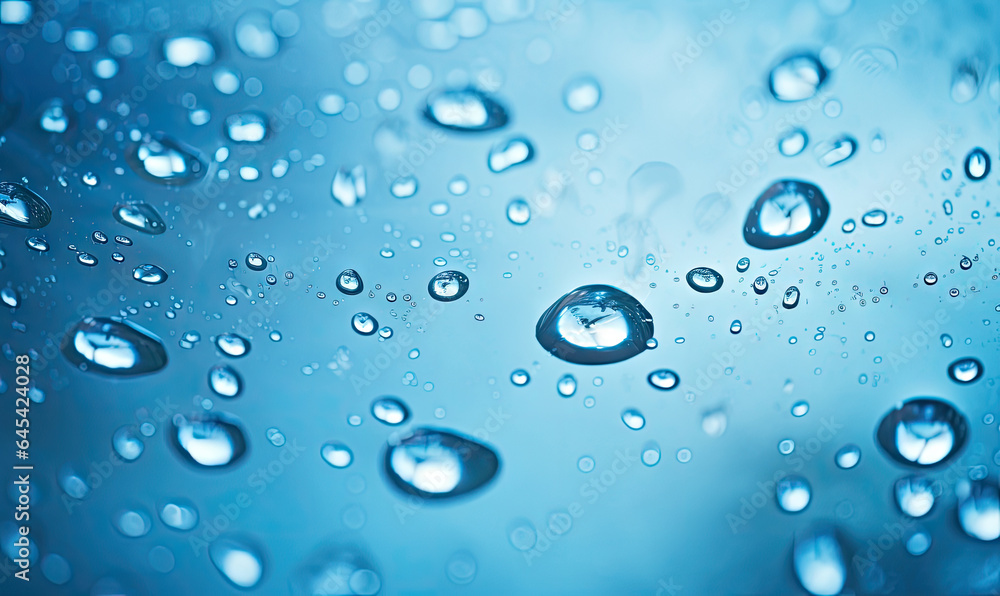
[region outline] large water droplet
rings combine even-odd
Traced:
[[[970,537],[985,541],[992,541],[1000,538],[1000,491],[994,482],[983,480],[970,481],[963,479],[956,484],[956,495],[958,499],[958,515],[961,527]]]
[[[112,213],[115,219],[120,223],[132,229],[153,235],[162,234],[166,229],[166,225],[157,211],[149,204],[142,202],[134,202],[130,203],[120,203],[115,206]]]
[[[340,469],[348,467],[354,459],[352,450],[342,443],[332,441],[324,444],[321,448],[321,456],[324,461],[332,467]]]
[[[148,374],[162,369],[167,363],[167,354],[160,339],[147,330],[129,321],[113,318],[100,317],[92,318],[88,317],[79,322],[63,339],[61,346],[62,353],[73,364],[90,371],[119,376]]]
[[[337,276],[336,285],[338,290],[347,295],[356,295],[362,292],[364,288],[363,280],[358,272],[352,269],[346,269]]]
[[[572,397],[575,393],[577,389],[577,382],[575,377],[571,374],[567,373],[560,377],[560,378],[557,382],[557,391],[559,395],[565,398]]]
[[[622,412],[621,418],[626,427],[632,430],[641,430],[645,425],[646,421],[642,413],[638,410],[630,407]]]
[[[687,282],[691,288],[700,293],[710,293],[716,291],[722,287],[723,283],[723,279],[722,275],[713,269],[706,267],[697,267],[692,269],[687,273],[686,278]]]
[[[647,377],[647,381],[653,388],[664,391],[668,391],[676,388],[680,381],[679,376],[674,371],[667,369],[659,369],[650,373]]]
[[[807,591],[815,596],[835,596],[841,593],[845,585],[847,573],[843,552],[835,533],[831,530],[821,529],[796,537],[793,553],[793,563],[798,580]]]
[[[807,480],[799,476],[784,476],[777,482],[775,490],[777,503],[782,510],[791,513],[799,512],[805,509],[808,505],[811,499],[811,487]]]
[[[795,308],[798,304],[800,299],[800,290],[795,286],[791,286],[783,293],[782,306],[787,309]]]
[[[857,445],[851,444],[847,444],[838,450],[834,457],[835,462],[838,467],[842,469],[850,469],[854,467],[859,463],[861,456],[861,450]]]
[[[782,180],[773,184],[760,195],[749,212],[744,227],[744,239],[751,246],[766,250],[782,248],[798,244],[809,239],[823,227],[829,215],[829,204],[819,188],[810,183],[794,180]]]
[[[244,432],[235,420],[225,416],[216,414],[189,418],[179,414],[173,417],[173,431],[170,436],[173,445],[186,461],[207,468],[217,468],[231,465],[240,460],[247,450],[247,446]]]
[[[252,347],[248,339],[234,333],[226,332],[217,336],[215,340],[215,344],[220,351],[227,356],[234,358],[239,358],[247,355]]]
[[[971,357],[962,358],[951,363],[948,368],[948,375],[954,381],[961,384],[965,384],[974,382],[982,376],[984,369],[983,365],[978,359]]]
[[[208,379],[209,385],[213,392],[222,397],[231,398],[238,396],[242,389],[242,380],[237,371],[226,365],[215,365],[209,370]]]
[[[360,335],[366,336],[373,335],[378,329],[378,322],[372,315],[363,312],[359,312],[352,316],[351,324],[354,331]]]
[[[911,517],[916,518],[926,515],[932,508],[935,502],[934,484],[928,477],[911,475],[900,479],[894,484],[894,493],[897,505],[902,513]]]
[[[874,209],[865,213],[862,217],[862,223],[869,227],[879,227],[883,225],[887,222],[887,216],[886,212],[880,209]]]
[[[809,54],[798,54],[786,58],[771,70],[769,81],[770,91],[777,100],[789,102],[806,100],[814,96],[827,79],[827,71],[816,56]]]
[[[492,147],[488,155],[488,166],[491,171],[497,173],[502,172],[512,167],[526,163],[532,160],[534,156],[534,148],[531,142],[527,139],[523,137],[515,137]]]
[[[563,296],[545,311],[536,325],[536,338],[542,347],[560,359],[577,364],[605,364],[617,362],[633,357],[646,349],[648,340],[653,337],[653,320],[649,312],[632,296],[616,288],[605,285],[588,285],[576,289]]]
[[[42,197],[21,184],[8,182],[0,182],[0,222],[11,226],[32,229],[41,229],[50,223],[52,214],[51,208]]]
[[[878,443],[889,456],[903,464],[921,467],[943,463],[952,457],[963,447],[968,435],[968,423],[962,414],[947,402],[934,398],[916,398],[907,401],[887,414],[880,423],[877,433]]]
[[[271,26],[271,15],[264,11],[258,10],[250,10],[240,17],[235,26],[235,39],[237,47],[246,55],[251,58],[262,59],[267,59],[276,55],[279,50],[279,40]]]
[[[506,109],[496,101],[484,93],[472,88],[458,90],[439,90],[429,96],[423,114],[431,122],[447,129],[466,132],[476,132],[493,130],[503,127],[508,123],[509,117]]]
[[[964,167],[967,177],[972,181],[981,181],[989,174],[991,167],[991,161],[987,152],[981,148],[977,147],[972,150],[965,158]]]
[[[158,183],[170,185],[183,185],[188,184],[203,176],[207,168],[203,159],[199,157],[197,151],[167,136],[159,135],[139,143],[132,152],[126,153],[126,160],[135,172],[147,179]]]
[[[451,302],[459,299],[466,294],[469,288],[469,279],[465,274],[458,271],[443,271],[432,277],[428,284],[428,291],[430,296],[436,300],[443,302]]]
[[[440,499],[460,496],[484,487],[496,476],[500,466],[499,458],[493,450],[477,442],[446,431],[420,427],[410,435],[396,442],[390,443],[385,453],[384,462],[385,471],[390,481],[399,489],[409,494],[428,499]]]
[[[228,537],[219,537],[209,545],[209,553],[211,561],[224,578],[236,587],[246,589],[253,588],[258,585],[264,575],[264,559],[258,548],[252,545],[247,540]]]
[[[406,405],[399,399],[392,397],[383,397],[373,401],[371,410],[374,417],[385,424],[392,426],[400,425],[409,419],[410,413]]]
[[[133,278],[142,283],[153,285],[160,284],[166,281],[168,274],[161,268],[152,264],[143,264],[136,267],[133,271]]]

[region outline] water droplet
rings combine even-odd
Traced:
[[[224,122],[225,131],[230,140],[240,143],[255,143],[263,141],[268,133],[268,126],[267,117],[263,114],[256,112],[243,112],[228,116]]]
[[[116,528],[124,537],[135,538],[143,536],[147,534],[152,526],[151,520],[148,514],[140,510],[126,510],[117,514],[114,519],[114,524]]]
[[[754,292],[759,295],[763,295],[767,291],[768,287],[768,282],[764,276],[758,276],[754,281],[752,285]]]
[[[793,128],[787,132],[778,139],[778,149],[783,156],[790,157],[800,154],[805,149],[808,144],[808,136],[805,131],[799,128]]]
[[[679,377],[674,371],[667,369],[660,369],[652,372],[647,376],[647,380],[650,385],[656,389],[664,391],[668,391],[674,389],[678,386],[680,381]]]
[[[52,214],[51,208],[44,199],[37,194],[21,184],[8,182],[0,182],[0,222],[15,227],[33,229],[41,229],[50,223]]]
[[[928,272],[923,279],[924,283],[929,286],[937,283],[938,279],[936,274],[932,272]]]
[[[408,198],[414,196],[418,189],[418,183],[416,178],[412,176],[405,176],[395,179],[390,186],[390,191],[393,196],[400,199]]]
[[[942,334],[940,338],[941,340],[942,346],[946,348],[950,348],[953,344],[953,340],[951,336],[947,334]]]
[[[145,329],[133,323],[118,318],[88,317],[79,322],[64,338],[61,347],[62,354],[73,364],[91,371],[118,376],[148,374],[162,369],[167,363],[167,354],[160,339]]]
[[[218,349],[225,355],[234,358],[239,358],[247,355],[252,347],[248,339],[234,333],[227,332],[216,336],[215,343]]]
[[[242,389],[242,380],[239,374],[232,368],[226,365],[215,365],[209,369],[208,379],[209,385],[213,392],[222,397],[231,398],[238,396]]]
[[[164,40],[162,48],[164,57],[171,64],[179,68],[184,68],[195,65],[207,66],[213,63],[216,57],[215,47],[209,41],[201,37],[185,36],[179,36]]]
[[[197,525],[199,517],[198,511],[194,504],[188,501],[174,499],[164,504],[159,511],[159,516],[161,520],[166,526],[179,531],[187,531],[192,529]]]
[[[963,270],[969,270],[972,266],[972,260],[965,256],[964,255],[960,261],[960,268]]]
[[[575,378],[572,374],[563,374],[557,382],[557,391],[559,395],[565,398],[573,397],[577,389],[577,382]]]
[[[601,88],[599,83],[593,76],[585,75],[573,79],[566,85],[563,91],[563,98],[565,106],[571,111],[577,113],[584,113],[592,110],[599,104],[601,97]]]
[[[528,372],[522,369],[518,369],[513,371],[510,378],[512,383],[516,386],[523,386],[527,384],[530,380],[530,376]]]
[[[948,368],[948,375],[954,381],[961,384],[966,384],[974,382],[982,376],[984,369],[982,362],[975,358],[969,357],[959,359],[951,363]]]
[[[510,201],[507,207],[507,217],[510,222],[516,225],[525,225],[530,219],[531,214],[529,205],[524,199],[518,198]]]
[[[398,442],[391,443],[385,453],[384,464],[389,480],[399,489],[409,494],[428,499],[440,499],[460,496],[484,488],[496,475],[500,466],[499,458],[490,448],[473,440],[445,431],[427,428],[420,428]]]
[[[173,417],[173,431],[170,436],[171,442],[181,456],[190,463],[209,468],[217,468],[231,465],[240,460],[247,450],[245,434],[236,421],[226,416],[216,414],[189,418],[179,414]]]
[[[112,438],[112,444],[117,454],[125,461],[134,461],[141,455],[144,450],[144,444],[140,437],[136,433],[135,427],[126,425],[117,429]]]
[[[506,109],[496,101],[484,93],[472,88],[458,90],[439,90],[429,96],[423,115],[432,123],[450,130],[466,132],[479,132],[492,130],[504,127],[509,119]]]
[[[374,334],[378,328],[378,321],[371,315],[364,312],[359,312],[352,316],[351,324],[354,331],[363,336],[369,336]]]
[[[798,244],[807,240],[817,233],[826,222],[829,212],[829,204],[819,188],[809,183],[793,180],[782,180],[773,184],[758,198],[748,214],[744,227],[744,239],[751,246],[762,249],[778,249]]]
[[[115,206],[112,213],[115,219],[120,223],[132,229],[153,235],[161,234],[166,231],[166,226],[162,218],[152,206],[143,202],[134,202],[130,203],[120,203]]]
[[[469,288],[469,279],[465,274],[458,271],[444,271],[437,274],[429,280],[428,289],[429,295],[436,300],[443,302],[449,302],[457,300],[464,296]]]
[[[804,401],[799,401],[792,405],[791,411],[792,415],[796,417],[801,417],[806,415],[809,410],[809,406],[808,402]]]
[[[825,83],[827,76],[827,71],[816,56],[809,54],[798,54],[786,58],[771,70],[769,78],[770,91],[777,100],[786,102],[801,101],[815,96],[819,88]]]
[[[846,582],[847,571],[842,548],[834,532],[827,529],[819,529],[796,537],[793,553],[793,562],[796,575],[802,586],[813,596],[833,596],[841,594]]]
[[[139,143],[132,152],[126,153],[126,160],[135,172],[150,181],[170,185],[184,185],[193,182],[202,176],[207,170],[205,163],[196,150],[166,136],[159,135]]]
[[[652,316],[635,298],[616,288],[604,285],[590,285],[581,287],[563,296],[545,311],[536,325],[536,338],[542,347],[560,359],[577,364],[605,364],[623,361],[640,353],[647,348],[647,342],[653,335],[653,325]]]
[[[410,412],[404,403],[398,399],[393,397],[383,397],[373,401],[371,410],[374,417],[385,424],[392,426],[400,425],[408,420],[410,416]]]
[[[450,581],[458,585],[465,585],[470,583],[475,579],[477,571],[477,561],[471,554],[465,551],[461,551],[452,555],[447,562],[446,569],[446,575]]]
[[[991,161],[987,152],[981,148],[977,147],[972,150],[965,158],[964,167],[967,177],[972,181],[981,181],[989,174],[991,167]]]
[[[326,442],[321,449],[321,456],[324,461],[332,467],[340,469],[348,467],[353,462],[353,452],[345,445],[338,442]]]
[[[968,433],[968,423],[962,414],[947,402],[934,398],[916,398],[905,402],[884,417],[877,430],[878,443],[889,456],[903,464],[920,467],[943,463],[953,456],[964,446]]]
[[[818,163],[825,167],[831,167],[844,162],[851,158],[855,154],[857,147],[857,141],[852,137],[848,135],[843,135],[820,144],[816,149]]]
[[[636,409],[627,409],[622,412],[621,418],[627,427],[633,430],[641,430],[645,425],[645,417]]]
[[[697,267],[692,269],[687,273],[686,278],[687,282],[691,288],[700,293],[710,293],[718,290],[723,286],[723,276],[713,269],[706,267]]]
[[[346,269],[341,272],[337,278],[336,283],[338,290],[347,295],[356,295],[362,292],[364,288],[363,280],[358,272],[352,269]]]
[[[902,513],[914,518],[919,518],[929,513],[935,502],[934,484],[928,477],[911,475],[898,479],[894,486],[894,493],[897,505]]]
[[[793,309],[798,305],[800,297],[799,289],[795,286],[789,286],[784,293],[782,300],[782,306],[787,309]],[[756,291],[756,284],[755,289]]]
[[[847,444],[837,451],[834,458],[837,466],[842,469],[850,469],[854,467],[859,463],[861,455],[861,450],[857,445],[851,444]]]
[[[52,99],[44,108],[39,119],[39,126],[46,132],[58,134],[64,133],[69,128],[70,122],[69,117],[65,109],[65,105],[61,99]]]
[[[339,204],[345,207],[352,207],[365,198],[367,190],[366,179],[366,173],[364,165],[358,165],[351,168],[343,167],[339,168],[334,178],[331,189],[332,196]]]
[[[790,439],[784,439],[779,442],[778,447],[778,451],[783,455],[789,455],[794,451],[795,447],[795,442]]]
[[[962,479],[956,485],[956,495],[958,499],[958,516],[962,528],[970,537],[984,541],[992,541],[1000,538],[1000,491],[994,482],[983,480],[971,481]]]
[[[230,537],[219,537],[209,545],[209,553],[212,563],[225,579],[238,588],[247,589],[256,587],[262,579],[264,572],[264,560],[259,550],[244,540]]]
[[[279,39],[271,27],[271,14],[261,10],[252,10],[247,12],[237,20],[235,27],[235,39],[237,47],[248,57],[258,59],[267,59],[276,55],[279,50]]]
[[[750,259],[747,257],[741,257],[738,261],[736,267],[737,271],[741,273],[745,272],[749,269],[750,263]]]
[[[786,476],[778,480],[775,490],[775,494],[778,505],[783,510],[790,513],[796,513],[805,509],[808,505],[811,499],[811,487],[807,480],[799,476]]]
[[[152,264],[142,264],[133,269],[133,278],[142,283],[153,285],[159,284],[165,282],[167,278],[167,273],[161,268]]]
[[[27,247],[41,253],[47,252],[50,248],[48,242],[43,238],[35,236],[26,238],[25,242]],[[0,221],[2,221],[2,215],[0,215]]]
[[[652,467],[658,464],[661,458],[661,451],[659,445],[654,442],[649,442],[642,448],[641,459],[642,463],[648,467]]]
[[[245,261],[248,268],[254,271],[263,271],[267,266],[267,260],[259,253],[255,252],[251,252],[247,254]]]
[[[862,218],[862,223],[867,226],[872,227],[879,227],[883,225],[887,222],[887,215],[885,211],[878,209],[874,209],[865,213]]]
[[[527,139],[523,137],[514,137],[492,147],[489,152],[488,157],[488,166],[491,171],[495,173],[500,173],[512,167],[530,162],[534,156],[534,148],[531,142]]]
[[[967,103],[973,100],[978,94],[982,78],[982,65],[975,58],[963,60],[957,63],[953,71],[952,76],[950,93],[952,98],[956,103],[961,104]]]

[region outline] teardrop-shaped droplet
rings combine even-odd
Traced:
[[[912,475],[898,479],[894,486],[894,493],[897,505],[902,513],[913,518],[919,518],[929,513],[935,503],[936,498],[934,482],[930,478],[923,476]]]
[[[964,167],[968,179],[972,181],[980,181],[986,178],[990,171],[991,167],[991,161],[987,152],[981,148],[977,147],[972,150],[965,158]]]
[[[20,298],[18,293],[14,288],[6,287],[0,290],[0,301],[5,306],[14,309],[18,308],[20,305]]]
[[[951,363],[948,368],[948,374],[951,379],[957,383],[964,384],[972,383],[982,376],[984,369],[982,362],[975,358],[971,357],[959,359]]]
[[[345,207],[353,207],[366,197],[367,190],[365,166],[361,165],[357,165],[352,168],[342,167],[338,169],[332,184],[331,190],[333,198],[341,205]]]
[[[588,285],[576,289],[564,295],[544,312],[536,326],[536,339],[542,347],[560,359],[577,364],[605,364],[623,361],[636,355],[647,349],[647,343],[653,336],[653,320],[649,312],[632,296],[616,288],[605,285]]]
[[[805,131],[799,128],[793,128],[781,136],[778,140],[778,149],[781,154],[787,157],[795,156],[801,153],[805,149],[808,144],[808,136]]]
[[[209,547],[209,553],[212,563],[227,581],[238,588],[245,589],[251,589],[259,584],[264,574],[264,559],[259,549],[245,540],[224,536],[212,541]]]
[[[221,397],[232,398],[238,396],[242,389],[242,380],[239,374],[232,368],[226,365],[215,365],[209,370],[208,379],[209,385],[213,392]]]
[[[566,84],[563,91],[563,98],[565,106],[571,111],[577,113],[584,113],[592,110],[599,104],[601,97],[601,88],[597,79],[589,75],[585,75],[573,79]]]
[[[760,195],[749,212],[744,227],[744,239],[750,246],[767,250],[782,248],[798,244],[809,239],[823,227],[829,215],[829,204],[819,188],[810,183],[794,180],[781,180],[773,184]]]
[[[263,141],[266,137],[268,133],[268,124],[266,115],[253,111],[234,114],[227,117],[224,124],[226,134],[231,141],[242,143],[255,143]]]
[[[763,276],[758,276],[752,284],[753,289],[756,294],[761,295],[765,294],[769,286],[767,279]]]
[[[502,172],[512,167],[526,163],[532,160],[534,156],[534,148],[531,142],[527,139],[523,137],[515,137],[492,147],[488,155],[488,166],[491,171],[497,173]]]
[[[372,413],[375,418],[387,425],[394,426],[402,424],[408,420],[410,416],[409,408],[399,399],[392,397],[383,397],[373,401],[371,409]]]
[[[469,289],[470,285],[469,278],[462,272],[450,270],[441,272],[432,277],[428,284],[428,291],[430,296],[436,300],[443,302],[449,302],[457,300],[464,296]]]
[[[830,529],[818,529],[796,537],[793,553],[793,564],[797,578],[803,587],[813,596],[835,596],[841,594],[846,582],[847,572],[843,551],[834,531]]]
[[[962,479],[956,485],[956,494],[958,501],[958,516],[961,527],[970,537],[983,541],[992,541],[1000,538],[1000,490],[995,483],[985,480],[977,480],[973,481]]]
[[[775,497],[780,508],[785,512],[794,513],[800,512],[807,507],[811,499],[811,487],[807,480],[799,476],[791,475],[780,478],[775,487]]]
[[[419,428],[410,435],[389,444],[384,457],[385,472],[394,486],[407,493],[424,499],[441,499],[455,497],[483,488],[495,477],[500,467],[500,461],[496,453],[488,447],[473,440],[446,431],[428,428]]]
[[[167,354],[160,339],[147,330],[129,321],[113,318],[100,317],[88,318],[84,319],[65,335],[61,347],[62,354],[73,364],[90,371],[119,376],[138,375],[156,372],[167,365]]]
[[[857,148],[857,141],[852,137],[848,135],[843,135],[820,144],[816,149],[817,159],[820,165],[826,167],[831,167],[844,162],[851,158],[855,153]]]
[[[81,264],[90,267],[95,267],[98,263],[98,259],[93,255],[89,253],[85,252],[79,252],[77,255],[77,261]]]
[[[659,369],[648,374],[647,379],[648,383],[654,388],[663,391],[668,391],[676,388],[680,384],[679,376],[674,371],[667,369]]]
[[[706,267],[697,267],[692,269],[687,273],[686,278],[687,282],[691,288],[700,293],[710,293],[719,290],[722,286],[724,281],[722,275],[713,269]]]
[[[862,223],[869,227],[879,227],[883,225],[887,222],[887,216],[886,212],[880,209],[874,209],[865,213],[862,217]]]
[[[346,269],[337,276],[336,285],[338,290],[347,295],[356,295],[362,292],[364,288],[363,280],[358,272],[352,269]]]
[[[50,223],[52,215],[51,209],[45,200],[37,194],[21,184],[9,182],[0,182],[0,222],[15,227],[33,229],[41,229]]]
[[[646,421],[642,413],[638,410],[630,407],[622,412],[621,418],[626,427],[632,430],[641,430],[645,425]]]
[[[153,285],[160,284],[166,281],[168,274],[161,268],[152,264],[143,264],[136,267],[133,271],[133,278],[142,283]]]
[[[166,226],[162,218],[153,206],[143,202],[134,202],[130,203],[120,203],[115,206],[112,213],[115,219],[120,223],[132,229],[153,235],[163,234],[166,230]]]
[[[782,302],[782,306],[787,309],[793,309],[798,305],[800,297],[800,290],[794,285],[786,289],[783,295]]]
[[[920,467],[936,465],[948,461],[963,447],[968,437],[968,424],[964,416],[948,402],[934,398],[916,398],[905,402],[899,407],[889,412],[880,423],[877,433],[878,443],[885,452],[896,461],[907,465]]]
[[[248,339],[234,333],[227,332],[218,335],[215,340],[215,343],[220,352],[227,356],[234,358],[239,358],[247,355],[252,347]]]
[[[173,429],[169,436],[173,445],[181,456],[190,463],[207,468],[220,468],[234,464],[242,458],[247,449],[245,434],[235,419],[216,414],[188,418],[179,414],[172,419]]]
[[[353,452],[347,446],[342,443],[330,441],[324,444],[321,448],[320,452],[323,460],[332,467],[340,469],[348,467],[354,461]]]
[[[506,109],[495,100],[484,93],[472,88],[458,90],[439,90],[429,96],[423,115],[431,122],[446,129],[467,132],[479,132],[502,128],[508,123],[509,117]]]
[[[26,238],[25,243],[28,248],[41,253],[47,252],[50,248],[49,242],[43,238],[36,236]]]
[[[837,466],[842,469],[850,469],[854,467],[859,463],[861,456],[861,450],[857,445],[851,444],[847,444],[838,450],[835,454],[834,459]]]
[[[811,54],[798,54],[786,58],[771,70],[769,81],[770,91],[777,100],[787,102],[800,101],[808,99],[814,96],[827,79],[827,71],[817,57]]]
[[[170,185],[186,185],[202,177],[207,170],[207,166],[196,150],[164,135],[158,135],[140,143],[130,152],[126,154],[126,160],[135,172],[147,179],[158,183]]]
[[[366,336],[373,335],[378,329],[378,321],[371,315],[364,312],[359,312],[352,316],[351,324],[354,331],[360,335]]]

